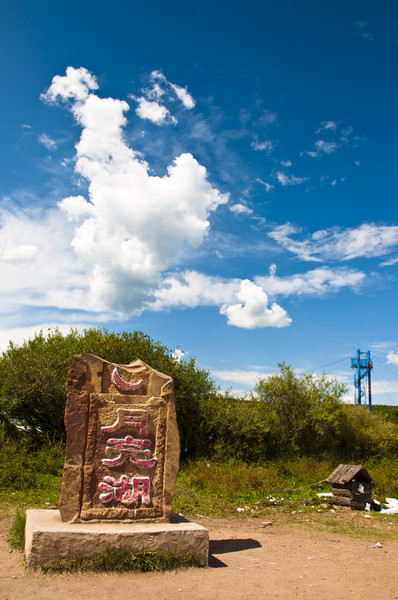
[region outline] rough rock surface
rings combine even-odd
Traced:
[[[169,521],[172,501],[179,464],[180,445],[176,419],[173,379],[158,372],[139,360],[126,365],[115,365],[89,353],[75,356],[67,377],[67,402],[65,414],[67,437],[63,479],[59,508],[62,521],[116,520],[139,521]]]
[[[25,554],[27,567],[31,567],[56,561],[62,561],[71,557],[96,555],[110,550],[128,549],[132,551],[175,551],[182,555],[195,554],[203,566],[207,566],[208,560],[209,537],[208,530],[200,525],[190,522],[156,523],[137,522],[133,523],[104,521],[100,522],[72,523],[61,523],[59,510],[51,510],[29,509],[27,513],[25,539]]]

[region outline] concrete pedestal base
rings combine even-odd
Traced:
[[[88,556],[122,548],[127,548],[133,551],[140,551],[173,550],[183,554],[195,553],[202,561],[205,567],[208,562],[208,554],[209,542],[208,530],[201,526],[191,522],[171,523],[147,523],[141,522],[133,523],[115,522],[75,523],[61,522],[59,510],[44,510],[32,509],[26,511],[25,552],[27,566],[32,567],[57,560],[60,561],[80,555]]]

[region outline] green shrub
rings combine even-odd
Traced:
[[[21,437],[20,441],[3,441],[0,445],[0,488],[9,490],[15,492],[32,488],[45,489],[52,477],[61,477],[62,471],[64,456],[64,445],[60,442],[45,442],[42,446],[38,447],[28,439]]]
[[[83,331],[72,330],[65,336],[57,328],[46,333],[41,332],[19,346],[11,343],[0,359],[0,423],[10,431],[15,424],[23,426],[30,435],[41,442],[47,439],[63,440],[65,435],[64,422],[64,414],[66,399],[65,385],[67,374],[74,355],[84,353],[92,353],[111,362],[125,364],[139,358],[154,368],[174,378],[178,425],[181,439],[182,456],[195,455],[200,445],[200,440],[194,434],[199,418],[199,399],[217,389],[208,372],[197,368],[194,359],[179,362],[173,358],[172,351],[162,344],[139,332],[111,333],[105,330],[91,328]]]
[[[282,364],[279,372],[264,380],[259,381],[253,394],[244,399],[237,399],[226,394],[214,393],[200,400],[201,415],[199,427],[203,441],[199,455],[223,460],[234,459],[249,462],[256,462],[284,457],[294,459],[300,456],[323,456],[333,457],[340,462],[361,462],[372,456],[396,455],[398,451],[398,425],[385,419],[381,413],[372,414],[363,407],[344,404],[341,399],[346,387],[327,377],[316,378],[311,375],[297,376],[289,366]]]
[[[29,436],[45,448],[40,460],[49,474],[54,472],[48,441],[63,441],[65,433],[63,420],[66,398],[65,383],[68,370],[75,354],[93,353],[111,362],[124,364],[138,358],[174,379],[178,425],[180,434],[182,460],[206,456],[220,460],[236,460],[256,463],[281,457],[296,458],[300,456],[330,456],[341,462],[362,462],[372,456],[396,455],[398,451],[398,424],[392,421],[390,410],[388,421],[377,409],[373,415],[362,407],[345,405],[341,400],[346,386],[325,376],[318,378],[311,375],[297,376],[289,365],[282,363],[278,372],[258,382],[254,393],[239,399],[218,390],[208,372],[196,367],[195,359],[178,362],[169,349],[140,332],[111,333],[102,329],[72,330],[65,336],[56,329],[45,334],[41,333],[20,346],[10,345],[0,358],[0,440],[19,442]],[[37,484],[40,471],[34,468],[24,469],[34,459],[28,455],[32,448],[24,442],[19,450],[13,446],[8,449],[13,465],[0,466],[0,485],[30,488]],[[56,465],[60,457],[54,457]]]

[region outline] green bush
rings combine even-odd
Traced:
[[[398,424],[385,418],[380,410],[372,415],[362,407],[346,405],[341,401],[346,386],[325,376],[318,378],[311,375],[297,376],[291,367],[281,363],[279,372],[259,381],[253,394],[239,399],[218,390],[208,372],[196,367],[195,359],[177,361],[168,348],[140,332],[111,333],[102,329],[72,330],[66,336],[56,329],[40,334],[18,346],[11,343],[0,359],[0,431],[3,441],[25,439],[27,435],[44,447],[51,441],[63,441],[65,433],[63,420],[66,399],[65,384],[67,373],[75,354],[92,353],[111,362],[124,364],[138,358],[174,379],[178,425],[180,434],[182,459],[204,457],[257,463],[282,457],[315,456],[327,455],[341,462],[363,461],[372,456],[396,455],[398,450]],[[37,479],[37,471],[31,469],[29,474],[23,475],[23,464],[30,464],[25,442],[12,458],[14,469],[0,467],[0,481],[5,485],[32,486]]]
[[[49,483],[49,480],[53,477],[60,477],[62,473],[64,454],[64,445],[60,442],[45,442],[39,447],[27,438],[21,437],[18,441],[12,440],[0,439],[0,488],[9,490],[14,492],[33,488],[45,490]]]
[[[82,331],[72,330],[65,336],[58,329],[50,330],[45,334],[41,332],[19,346],[11,343],[0,359],[0,421],[9,433],[16,435],[15,424],[24,427],[26,432],[41,443],[47,439],[63,440],[65,435],[64,422],[64,414],[66,399],[65,385],[67,373],[75,354],[92,353],[111,362],[125,364],[139,358],[154,368],[170,376],[174,379],[178,423],[181,441],[182,457],[197,454],[200,443],[196,436],[192,434],[196,429],[199,418],[199,399],[215,390],[215,385],[207,371],[196,368],[195,358],[179,362],[173,358],[172,351],[159,342],[153,340],[141,332],[111,333],[105,330],[92,328]]]
[[[296,376],[290,366],[281,363],[279,372],[264,380],[259,380],[254,393],[245,399],[234,398],[226,394],[214,393],[202,399],[200,403],[201,416],[200,425],[202,444],[199,455],[225,460],[232,459],[255,462],[286,457],[292,459],[302,456],[324,456],[334,457],[341,462],[362,461],[371,456],[395,455],[398,451],[398,425],[386,420],[382,414],[371,414],[363,407],[344,404],[341,399],[346,386],[324,376],[317,378],[311,375]]]

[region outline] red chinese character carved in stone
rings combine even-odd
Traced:
[[[113,501],[121,502],[126,505],[130,505],[136,503],[140,498],[142,503],[147,506],[151,504],[150,491],[150,481],[149,477],[134,477],[130,480],[126,475],[122,475],[118,481],[109,476],[104,477],[103,481],[99,483],[99,488],[103,493],[100,494],[100,499],[102,503],[107,504]]]
[[[130,462],[141,468],[152,468],[157,463],[157,458],[153,457],[150,448],[152,442],[148,439],[136,439],[129,435],[124,438],[109,438],[105,449],[109,456],[109,452],[113,449],[119,451],[119,454],[113,458],[106,458],[102,459],[102,463],[106,466],[111,467],[121,466],[127,460],[130,458]]]
[[[111,433],[116,431],[126,426],[132,427],[136,427],[139,429],[140,435],[147,435],[147,427],[148,413],[143,410],[135,410],[123,408],[117,408],[117,419],[112,425],[100,427],[104,432]]]

